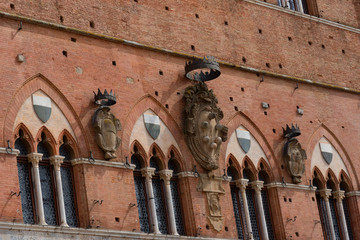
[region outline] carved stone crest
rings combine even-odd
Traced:
[[[286,130],[284,129],[283,128],[284,136],[287,140],[284,147],[284,158],[289,172],[292,177],[293,183],[299,183],[301,182],[301,178],[305,170],[305,162],[304,162],[307,157],[305,150],[301,147],[301,145],[295,137],[300,135],[301,134],[300,130],[297,125],[296,128],[293,124],[291,128],[287,125]]]
[[[215,170],[219,167],[218,160],[221,143],[226,141],[228,129],[226,126],[220,124],[219,122],[223,117],[223,112],[216,105],[218,101],[212,90],[209,90],[206,84],[202,82],[198,82],[197,84],[187,87],[185,90],[184,96],[186,100],[185,113],[185,135],[187,143],[196,161],[205,169],[209,171]]]
[[[104,151],[104,158],[109,159],[116,158],[116,153],[115,155],[116,150],[121,143],[121,139],[117,135],[117,131],[121,130],[121,125],[120,120],[115,117],[111,112],[109,106],[115,104],[116,100],[115,96],[111,90],[110,94],[105,90],[104,95],[98,89],[98,94],[95,94],[95,102],[100,105],[93,116],[92,124],[95,129],[96,134],[95,138],[96,142],[100,148]]]

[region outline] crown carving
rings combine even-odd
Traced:
[[[97,93],[94,92],[95,103],[102,106],[110,106],[116,104],[116,98],[115,94],[111,89],[109,94],[105,88],[104,93],[101,92],[99,88]]]
[[[220,71],[219,63],[216,61],[214,57],[210,56],[207,56],[202,59],[201,58],[197,59],[194,58],[192,61],[188,61],[185,66],[185,73],[187,78],[191,80],[204,82],[212,80],[220,76],[221,72]],[[203,69],[208,69],[211,71],[207,71],[203,72]],[[200,70],[200,72],[195,72],[195,70]]]
[[[292,123],[291,125],[291,129],[287,123],[286,128],[285,130],[283,127],[283,133],[284,137],[290,139],[297,136],[301,135],[301,132],[298,126],[297,125],[296,123],[295,127]]]

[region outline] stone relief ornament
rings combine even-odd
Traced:
[[[111,90],[109,94],[106,89],[103,95],[99,88],[97,95],[94,91],[95,97],[95,103],[99,105],[99,107],[93,116],[92,124],[95,129],[96,134],[95,138],[96,142],[100,148],[104,151],[104,158],[108,160],[109,159],[117,158],[115,153],[121,142],[121,139],[117,135],[117,131],[121,130],[121,125],[120,120],[115,117],[111,112],[110,106],[116,104],[116,99],[115,95]]]
[[[206,84],[202,82],[198,82],[197,84],[187,87],[185,90],[184,96],[186,100],[185,113],[185,135],[187,143],[196,161],[205,169],[209,171],[216,170],[219,166],[218,160],[219,156],[220,145],[227,140],[228,128],[218,122],[223,118],[223,112],[215,105],[218,103],[217,99],[212,90],[209,90]]]
[[[208,217],[209,220],[212,225],[216,231],[220,232],[222,229],[223,224],[224,220],[224,217],[222,216],[220,202],[220,198],[218,193],[207,193],[207,197],[209,208],[210,214]]]
[[[284,146],[284,158],[289,172],[292,177],[292,181],[297,184],[301,182],[301,178],[305,170],[305,162],[304,162],[307,157],[305,150],[301,147],[301,145],[295,137],[296,137],[302,134],[301,133],[299,128],[296,124],[296,128],[293,124],[291,128],[287,125],[285,130],[283,127],[283,130],[284,136],[287,140]]]
[[[332,161],[333,156],[333,152],[331,144],[325,142],[321,142],[319,143],[321,152],[324,159],[329,166]]]
[[[206,194],[209,212],[208,219],[216,231],[220,232],[223,226],[224,218],[221,211],[220,200],[220,194],[226,194],[222,186],[222,178],[214,175],[214,170],[219,169],[219,153],[222,142],[226,142],[227,138],[228,128],[218,122],[223,118],[223,112],[217,106],[218,101],[212,90],[208,90],[207,85],[203,82],[212,80],[221,75],[219,65],[213,57],[208,56],[203,59],[195,59],[185,64],[185,76],[193,82],[197,83],[185,89],[184,97],[186,101],[185,112],[185,127],[184,131],[187,144],[194,158],[202,167],[208,171],[207,174],[199,174],[199,180],[197,190]],[[206,69],[210,71],[203,72]]]
[[[207,217],[211,224],[214,228],[216,231],[220,232],[222,229],[224,221],[224,218],[222,214],[220,202],[220,194],[225,194],[225,190],[222,186],[222,177],[208,176],[208,174],[200,174],[199,177],[199,182],[197,188],[198,191],[206,193],[207,203],[208,203],[209,215]]]

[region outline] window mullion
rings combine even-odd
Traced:
[[[60,170],[60,167],[63,161],[64,157],[62,156],[55,155],[55,156],[50,157],[50,161],[53,166],[53,174],[56,176],[51,179],[54,179],[54,186],[56,191],[55,198],[57,204],[58,202],[60,217],[60,226],[64,226],[68,227],[65,210],[64,199],[63,195],[62,182]]]

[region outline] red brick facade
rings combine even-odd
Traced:
[[[64,134],[70,140],[75,159],[80,160],[72,168],[79,228],[101,229],[139,233],[141,237],[138,211],[136,205],[133,169],[119,166],[132,156],[137,145],[145,166],[149,168],[155,145],[163,168],[167,169],[171,151],[175,153],[181,172],[193,172],[195,164],[200,174],[206,172],[195,161],[186,143],[184,133],[184,89],[192,83],[184,76],[184,64],[194,56],[213,55],[220,62],[221,76],[206,84],[214,91],[224,115],[222,123],[228,127],[229,138],[240,125],[249,131],[262,150],[264,157],[255,161],[248,156],[238,160],[229,146],[229,140],[222,145],[219,159],[220,167],[214,173],[221,178],[231,161],[242,179],[244,168],[250,169],[257,181],[260,170],[267,173],[269,186],[267,190],[275,239],[323,239],[324,233],[316,199],[316,192],[306,188],[314,178],[335,183],[334,191],[345,185],[353,239],[360,239],[360,192],[359,188],[360,154],[360,43],[359,39],[360,13],[358,3],[323,0],[316,1],[320,18],[278,7],[276,1],[261,2],[256,0],[230,1],[170,1],[161,2],[141,1],[53,1],[40,2],[16,0],[11,2],[5,1],[0,2],[0,58],[1,66],[0,87],[2,91],[0,105],[0,147],[4,148],[0,153],[0,222],[23,223],[16,155],[6,153],[7,141],[13,149],[21,128],[25,135],[31,151],[35,153],[43,131],[50,140],[54,155],[58,155]],[[188,174],[178,179],[186,236],[238,239],[229,181],[221,182],[226,194],[220,194],[220,203],[224,220],[222,231],[216,231],[208,220],[209,206],[204,193],[197,191],[198,178]],[[91,152],[96,160],[104,159],[103,153],[95,141],[95,131],[91,122],[96,108],[93,92],[98,88],[116,91],[117,103],[110,110],[121,122],[122,130],[117,133],[122,141],[111,164],[92,164],[87,161]],[[63,128],[61,124],[50,127],[43,126],[36,129],[19,117],[26,100],[39,90],[47,95],[67,120],[69,129]],[[282,155],[284,142],[282,127],[295,123],[302,129],[298,139],[307,154],[304,174],[298,188],[293,184]],[[164,150],[154,142],[146,149],[140,139],[131,140],[135,124],[147,109],[152,110],[161,120],[178,144]],[[341,160],[342,171],[330,168],[323,171],[314,161],[315,150],[323,136],[330,143]],[[25,55],[25,62],[16,61],[17,54]],[[261,107],[262,101],[271,105],[267,110]],[[305,110],[303,116],[297,113],[298,108]]]

